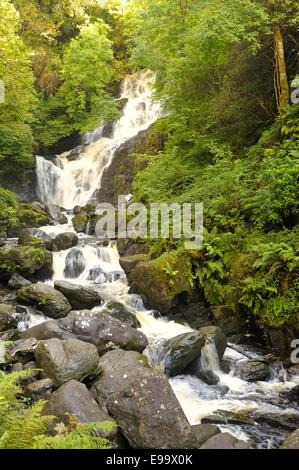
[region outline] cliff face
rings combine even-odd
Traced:
[[[105,202],[115,204],[118,202],[118,195],[127,195],[133,192],[133,184],[135,172],[138,170],[136,163],[136,154],[152,155],[163,149],[164,140],[162,136],[156,131],[154,126],[151,126],[148,130],[142,131],[136,136],[126,142],[120,147],[116,151],[109,167],[106,168],[103,173],[101,188],[96,192],[96,197],[99,202]]]

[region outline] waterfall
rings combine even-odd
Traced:
[[[208,343],[201,349],[200,363],[202,371],[206,371],[210,370],[215,371],[219,371],[220,369],[219,358],[215,343]]]
[[[130,76],[126,77],[122,85],[120,98],[127,100],[121,116],[114,125],[111,138],[103,137],[103,125],[94,131],[85,135],[82,142],[89,144],[81,148],[75,156],[73,151],[62,154],[56,160],[56,164],[41,157],[36,157],[37,193],[42,202],[48,204],[56,204],[67,209],[71,209],[77,205],[83,206],[92,200],[97,189],[101,188],[101,177],[104,170],[111,163],[114,153],[119,146],[150,126],[158,117],[161,113],[159,104],[153,102],[152,89],[155,79],[154,74],[147,70],[142,70]]]

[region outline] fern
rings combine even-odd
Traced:
[[[69,425],[59,424],[54,427],[54,423],[57,418],[53,416],[43,416],[42,412],[45,402],[40,401],[31,406],[23,396],[23,391],[19,384],[21,380],[32,376],[34,369],[7,374],[0,370],[0,449],[104,449],[111,448],[111,443],[106,439],[98,436],[99,431],[111,432],[117,426],[112,422],[80,424],[75,417],[70,416]],[[53,430],[56,431],[56,435],[52,436]]]

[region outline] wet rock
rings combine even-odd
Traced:
[[[20,362],[24,364],[25,364],[29,361],[31,361],[34,357],[34,352],[36,348],[38,343],[37,340],[33,339],[22,339],[15,342],[11,345],[9,346],[8,351],[10,358],[16,362]]]
[[[25,287],[31,284],[31,282],[23,277],[16,273],[12,275],[8,283],[8,287],[13,290],[17,290],[23,287]]]
[[[15,309],[12,305],[4,304],[0,304],[0,332],[3,332],[7,330],[16,328],[17,326],[17,322],[16,318],[14,314],[15,313]]]
[[[297,429],[288,436],[283,443],[281,447],[281,449],[299,449],[299,429]]]
[[[250,425],[254,425],[255,421],[249,417],[241,413],[237,413],[229,411],[221,410],[216,410],[214,413],[203,418],[201,422],[204,424],[218,424],[222,425],[227,424],[232,424],[239,425],[237,424]]]
[[[219,383],[220,379],[219,377],[214,371],[210,370],[206,370],[204,371],[203,371],[198,374],[198,378],[199,378],[204,382],[209,385],[216,385]]]
[[[148,260],[150,256],[143,254],[140,254],[136,255],[125,257],[120,258],[120,264],[126,275],[129,275],[132,271],[138,264],[139,262],[143,262]]]
[[[292,389],[288,391],[286,395],[287,397],[290,401],[294,401],[299,403],[299,384],[292,388]]]
[[[54,382],[55,386],[59,386],[71,380],[83,381],[86,377],[96,374],[98,365],[99,358],[96,347],[94,345],[75,339],[62,340],[56,339],[49,339],[51,340],[40,341],[34,352],[34,356],[36,361],[39,366],[43,370],[46,377],[51,378]]]
[[[133,351],[125,351],[121,349],[108,352],[100,358],[99,365],[100,376],[93,385],[91,389],[94,397],[101,406],[105,406],[107,400],[113,393],[118,392],[128,385],[133,380],[145,377],[152,372],[146,358],[138,353]]]
[[[0,280],[9,280],[14,273],[17,273],[25,277],[29,277],[43,269],[48,269],[51,264],[52,267],[52,254],[44,249],[39,247],[38,248],[30,246],[19,246],[15,247],[6,247],[0,248]]]
[[[299,418],[297,413],[287,412],[282,414],[278,414],[270,413],[264,414],[256,412],[251,415],[253,419],[257,422],[262,424],[266,424],[272,428],[281,429],[289,431],[293,431],[299,427]]]
[[[288,369],[288,371],[291,375],[295,376],[299,376],[299,364],[295,365],[294,365]]]
[[[79,240],[77,235],[73,232],[65,232],[59,234],[54,238],[53,243],[53,249],[54,251],[58,251],[67,250],[77,246]]]
[[[27,228],[22,230],[19,234],[18,241],[19,245],[29,245],[33,244],[38,245],[38,244],[43,247],[47,250],[51,251],[52,249],[52,238],[46,233],[42,230],[37,228]]]
[[[30,398],[32,402],[35,402],[41,400],[45,400],[49,399],[52,393],[54,386],[54,382],[50,379],[42,379],[31,383],[26,386],[24,391],[25,395],[26,396]]]
[[[202,327],[213,325],[214,321],[210,309],[206,308],[203,302],[199,301],[187,303],[187,305],[183,304],[179,304],[176,312],[173,318],[176,322],[189,324],[188,325],[192,328],[196,330]]]
[[[55,224],[55,225],[60,224],[66,224],[67,222],[67,217],[63,214],[58,206],[50,204],[46,206],[47,212],[52,220]]]
[[[181,373],[193,361],[200,356],[202,347],[203,347],[205,342],[204,337],[199,333],[201,332],[195,332],[186,333],[165,341],[162,347],[161,358],[163,360],[165,368],[165,372],[168,376],[172,377]]]
[[[269,365],[263,362],[251,360],[241,364],[238,369],[238,373],[240,377],[244,380],[249,382],[264,381],[268,379],[270,375],[270,369]]]
[[[100,407],[95,401],[85,385],[75,380],[71,380],[63,385],[53,393],[51,397],[45,406],[42,413],[44,415],[56,416],[62,423],[69,424],[69,415],[75,416],[80,423],[110,422],[113,425],[111,430],[104,431],[99,428],[97,431],[97,435],[110,439],[114,438],[117,432],[117,428],[114,420],[107,414],[106,410]]]
[[[30,338],[34,338],[38,340],[45,340],[53,338],[61,339],[62,340],[76,337],[68,331],[63,329],[59,326],[58,322],[54,320],[50,320],[34,326],[28,329],[21,334],[22,338],[26,339]]]
[[[202,446],[209,439],[215,435],[216,435],[222,432],[220,430],[217,426],[208,424],[201,424],[197,425],[192,425],[192,430],[195,436],[197,442],[198,448]]]
[[[106,307],[107,307],[107,314],[112,317],[117,319],[120,321],[128,324],[134,328],[140,328],[141,326],[140,322],[139,321],[135,315],[131,312],[122,304],[118,302],[109,302]]]
[[[57,318],[65,316],[70,312],[71,306],[66,297],[62,293],[50,286],[45,284],[34,284],[21,288],[17,293],[17,300],[22,304],[35,306],[47,316],[51,318]]]
[[[244,441],[240,440],[239,440],[230,434],[228,433],[222,433],[214,436],[209,439],[208,440],[202,447],[201,445],[201,449],[250,449],[250,448],[249,444]]]
[[[128,441],[131,447],[139,449],[177,449],[178,445],[183,449],[197,448],[196,440],[191,427],[187,420],[173,391],[166,377],[161,374],[153,374],[142,379],[138,378],[132,381],[122,390],[111,395],[107,402],[107,408],[109,412],[116,420],[122,432]]]
[[[93,286],[88,286],[76,284],[64,281],[56,281],[54,285],[56,289],[60,292],[67,298],[71,305],[73,309],[91,309],[97,306],[100,306],[102,302],[99,289]]]
[[[68,331],[73,334],[79,339],[96,345],[100,356],[111,350],[120,348],[125,350],[141,352],[145,349],[148,344],[147,339],[144,334],[127,324],[123,323],[116,319],[102,313],[91,312],[87,310],[83,311],[73,311],[64,319],[59,321],[59,325],[63,330]]]
[[[43,226],[48,225],[50,220],[48,215],[43,208],[39,207],[33,203],[34,204],[24,203],[19,204],[18,217],[18,222],[17,226],[9,230],[9,237],[17,237],[22,229],[27,228],[38,228]]]

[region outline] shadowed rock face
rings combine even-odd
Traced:
[[[161,374],[153,373],[141,379],[139,378],[129,383],[124,389],[111,395],[107,402],[107,408],[109,412],[116,420],[128,442],[133,448],[146,449],[175,449],[179,447],[181,449],[189,449],[197,447],[196,439],[175,395],[166,377]]]

